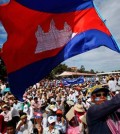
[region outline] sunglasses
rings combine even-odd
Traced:
[[[98,93],[97,92],[96,97],[101,97],[102,96],[107,97],[108,94],[106,93]]]

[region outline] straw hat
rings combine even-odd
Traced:
[[[50,104],[49,109],[55,112],[56,110],[57,112],[57,109],[55,105],[51,105]]]
[[[69,121],[75,116],[74,111],[74,107],[70,107],[72,108],[67,112],[66,117],[67,120]]]
[[[74,107],[74,110],[78,112],[85,112],[85,110],[82,105],[78,104],[77,103]]]
[[[75,103],[71,100],[69,100],[65,102],[70,106],[73,106],[74,104]]]
[[[7,104],[5,104],[1,107],[3,108],[8,107]]]

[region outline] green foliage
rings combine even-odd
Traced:
[[[0,57],[0,78],[1,80],[5,80],[6,76],[7,78],[6,68],[2,59]]]
[[[51,72],[47,77],[47,78],[52,79],[56,78],[55,77],[55,75],[60,74],[65,71],[67,71],[68,67],[68,66],[64,64],[60,64],[55,68],[51,71]]]

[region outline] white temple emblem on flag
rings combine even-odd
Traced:
[[[38,25],[38,28],[36,34],[35,33],[38,42],[37,45],[35,52],[36,54],[41,52],[54,49],[62,47],[67,43],[69,42],[69,41],[72,37],[72,31],[71,27],[67,24],[67,22],[64,23],[64,29],[62,30],[58,30],[55,26],[55,24],[53,20],[52,20],[50,24],[50,28],[48,32],[46,33],[43,31],[40,25]]]

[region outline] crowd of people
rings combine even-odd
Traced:
[[[7,82],[0,81],[0,93],[1,91],[0,98],[0,133],[3,134],[120,134],[120,122],[119,118],[120,106],[120,96],[119,92],[120,88],[120,82],[119,84],[120,77],[118,74],[113,76],[105,76],[101,78],[96,77],[95,81],[86,81],[82,84],[69,85],[65,86],[63,85],[61,80],[51,80],[45,79],[34,85],[29,87],[25,92],[23,96],[23,102],[19,101],[15,96],[14,97],[8,89],[9,87]]]

